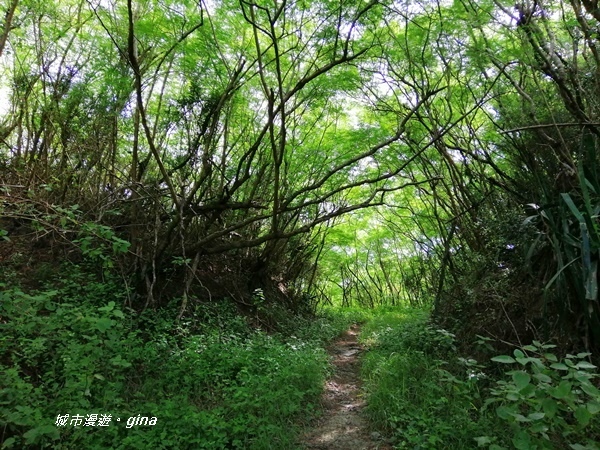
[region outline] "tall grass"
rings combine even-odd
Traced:
[[[360,339],[370,348],[363,362],[363,374],[368,401],[367,413],[374,425],[392,436],[397,448],[450,449],[476,448],[474,437],[484,433],[486,425],[476,420],[479,394],[476,380],[466,381],[460,382],[449,373],[448,360],[454,352],[453,336],[428,324],[428,315],[425,311],[413,310],[402,310],[381,315],[364,326]]]
[[[592,384],[597,378],[596,367],[587,361],[590,353],[581,353],[560,358],[551,353],[555,346],[536,342],[514,350],[514,356],[502,355],[481,363],[457,354],[453,335],[432,325],[424,311],[399,310],[376,317],[364,326],[360,339],[370,348],[363,361],[363,373],[368,403],[367,413],[373,424],[391,437],[397,448],[442,449],[460,449],[483,448],[498,450],[514,448],[523,450],[546,449],[563,449],[587,450],[598,449],[597,442],[600,435],[600,391]],[[480,342],[492,350],[490,340],[481,338]]]

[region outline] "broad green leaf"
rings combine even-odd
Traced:
[[[519,430],[512,439],[512,442],[516,449],[521,450],[531,450],[531,439],[527,432],[523,430]]]
[[[586,361],[580,361],[580,362],[576,364],[576,368],[579,369],[594,369],[598,367]]]
[[[108,330],[109,329],[114,325],[114,321],[108,318],[100,318],[95,321],[95,326],[98,330],[103,332]]]
[[[530,430],[531,432],[536,433],[545,433],[547,432],[549,428],[545,423],[544,421],[539,421],[531,425]]]
[[[563,380],[559,385],[559,386],[551,390],[550,392],[553,397],[559,399],[563,399],[569,395],[571,391],[572,385],[571,383]]]
[[[4,448],[8,449],[13,448],[14,444],[16,443],[16,439],[13,437],[11,437],[4,440],[2,448]]]
[[[584,427],[588,425],[591,419],[592,415],[585,406],[579,406],[575,411],[574,415],[580,425]]]
[[[23,436],[26,440],[27,443],[31,444],[39,442],[41,438],[45,436],[50,438],[54,440],[59,438],[60,434],[58,429],[53,425],[42,425],[32,429],[23,434]]]
[[[528,415],[528,418],[533,421],[538,420],[540,420],[545,417],[545,413],[543,412],[536,412]]]
[[[531,358],[525,357],[516,357],[516,361],[520,364],[524,366],[528,363],[532,361]]]
[[[587,403],[587,408],[589,412],[593,415],[598,414],[600,411],[600,401],[591,401]]]
[[[512,374],[512,378],[518,390],[520,391],[526,387],[527,386],[528,386],[531,380],[531,376],[527,373],[523,371],[514,371]]]
[[[506,395],[506,399],[507,399],[514,402],[519,401],[521,397],[517,393],[513,392],[508,392]]]
[[[520,389],[520,394],[525,397],[529,398],[534,396],[536,394],[537,390],[535,385],[530,383],[521,390]]]
[[[512,409],[506,406],[501,406],[497,408],[496,409],[496,414],[502,419],[508,420],[514,418],[515,413]]]
[[[509,364],[517,362],[516,361],[516,360],[510,356],[506,355],[502,355],[498,356],[491,358],[492,361],[501,363],[505,364]]]
[[[554,363],[549,366],[552,368],[558,370],[569,370],[569,369],[565,364],[561,363]]]
[[[541,382],[546,383],[551,383],[552,381],[552,380],[548,375],[541,373],[537,373],[532,376]]]
[[[583,382],[579,385],[584,392],[592,397],[595,397],[600,398],[600,390],[588,381],[584,382]]]

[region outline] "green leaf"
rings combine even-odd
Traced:
[[[553,397],[557,399],[563,399],[568,396],[571,391],[572,387],[571,383],[563,380],[559,385],[559,386],[551,390],[550,392]]]
[[[510,356],[506,355],[502,355],[498,356],[491,358],[492,361],[501,363],[505,364],[509,364],[517,362],[516,361],[516,360]]]
[[[532,358],[524,357],[517,357],[516,360],[518,363],[524,366],[528,363],[531,362],[532,362]]]
[[[0,229],[0,239],[4,240],[5,241],[9,242],[11,241],[9,237],[8,236],[8,232],[6,230]]]
[[[546,383],[551,383],[552,381],[552,380],[548,375],[541,373],[537,373],[532,376],[541,382]]]
[[[599,397],[600,399],[600,390],[595,386],[591,383],[586,380],[581,382],[580,386],[582,391],[584,392],[591,397]]]
[[[583,406],[579,406],[575,411],[574,415],[577,420],[582,427],[586,427],[589,423],[591,419],[592,415],[588,410],[587,408]]]
[[[121,355],[118,355],[113,358],[112,358],[108,361],[113,365],[118,367],[122,367],[126,368],[131,367],[131,363],[127,361],[122,359]]]
[[[529,418],[517,413],[518,414],[514,414],[515,420],[518,422],[527,423],[532,421]]]
[[[114,324],[114,320],[107,318],[100,318],[96,320],[95,326],[98,330],[102,332],[106,331],[111,328]]]
[[[573,355],[567,355],[567,357],[564,361],[567,367],[575,369],[576,368],[576,364],[570,359],[575,358]]]
[[[533,424],[532,424],[530,428],[529,428],[532,433],[545,433],[547,432],[549,428],[545,423],[544,421],[539,421]]]
[[[517,393],[513,392],[508,392],[506,395],[506,399],[511,400],[509,401],[515,402],[520,400],[520,396]]]
[[[524,358],[526,357],[524,353],[520,350],[519,349],[515,349],[513,352],[514,356],[517,358]]]
[[[480,436],[473,439],[477,442],[478,447],[483,447],[487,445],[492,443],[492,439],[490,437],[486,436]]]
[[[529,384],[523,388],[520,392],[521,395],[528,398],[533,396],[536,392],[536,386],[533,385],[533,384]]]
[[[509,420],[513,419],[515,414],[514,413],[512,409],[506,406],[501,406],[496,409],[496,414],[502,419]]]
[[[23,436],[28,444],[32,444],[39,443],[41,437],[47,436],[54,440],[59,439],[60,435],[57,429],[54,425],[43,425],[32,429],[23,434]]]
[[[532,448],[531,443],[531,439],[527,432],[523,430],[519,430],[515,435],[512,440],[512,442],[516,449],[521,450],[531,450]]]
[[[12,448],[15,443],[16,443],[16,439],[14,437],[10,437],[3,442],[2,447],[4,449],[8,449]]]
[[[586,361],[580,361],[580,362],[576,364],[576,368],[579,369],[595,369],[598,367]]]
[[[514,371],[512,374],[512,378],[516,386],[519,391],[523,390],[526,386],[528,386],[531,380],[531,376],[526,372],[522,371]]]
[[[107,305],[108,306],[100,307],[99,306],[98,311],[105,312],[109,312],[113,310],[115,306],[115,302],[114,301],[110,301]]]
[[[554,363],[549,366],[552,368],[558,370],[569,370],[569,369],[565,364],[561,363]]]
[[[580,223],[584,223],[585,225],[585,221],[584,217],[579,210],[572,199],[569,193],[561,193],[561,196],[573,214],[577,219]]]
[[[587,403],[587,408],[589,412],[593,415],[595,415],[599,413],[600,411],[600,402],[598,401],[591,401]]]
[[[545,417],[545,413],[543,412],[536,412],[528,415],[528,418],[533,421],[538,420],[540,420]]]

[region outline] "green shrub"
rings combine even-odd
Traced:
[[[587,361],[589,353],[570,354],[560,361],[558,357],[550,352],[554,345],[544,345],[534,340],[533,344],[514,350],[514,356],[503,355],[492,358],[495,362],[511,365],[511,370],[506,370],[504,379],[497,381],[495,388],[491,390],[492,396],[486,401],[486,405],[501,403],[495,410],[498,417],[510,425],[512,442],[516,449],[572,448],[576,450],[597,449],[600,438],[600,392],[591,381],[599,376],[595,373],[596,366]]]
[[[277,449],[294,447],[296,423],[315,412],[328,366],[322,342],[336,333],[343,321],[336,323],[333,317],[297,323],[296,336],[272,336],[252,330],[238,317],[223,316],[211,325],[200,326],[175,321],[177,311],[149,312],[141,319],[120,308],[115,301],[107,301],[118,288],[117,284],[79,283],[86,275],[76,271],[72,276],[65,275],[54,290],[26,293],[15,287],[2,286],[0,293],[0,369],[3,373],[0,389],[0,424],[4,448],[105,449],[155,448],[160,449]],[[113,420],[108,427],[55,426],[58,414],[67,415],[110,414]],[[138,415],[158,418],[155,426],[126,426],[127,419]]]

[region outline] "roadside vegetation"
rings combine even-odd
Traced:
[[[554,353],[555,345],[536,343],[515,349],[508,355],[499,355],[491,339],[479,338],[473,345],[474,352],[482,357],[478,360],[458,352],[454,335],[430,322],[426,311],[405,308],[380,313],[363,327],[361,341],[370,349],[363,360],[363,374],[368,405],[368,415],[374,425],[393,437],[396,448],[451,449],[555,449],[594,450],[600,448],[600,391],[595,386],[598,381],[597,367],[590,363],[588,352],[559,358]]]
[[[1,440],[3,449],[76,448],[99,449],[165,448],[176,449],[294,449],[298,429],[319,412],[319,398],[328,369],[328,361],[323,346],[356,319],[356,314],[326,314],[315,317],[290,317],[282,331],[267,333],[254,327],[230,305],[221,304],[218,310],[198,307],[182,320],[177,321],[177,308],[138,314],[121,307],[124,287],[110,278],[98,283],[74,266],[63,268],[70,274],[61,278],[54,289],[25,292],[4,282],[0,296],[1,307],[0,366],[2,381],[0,393]],[[133,425],[127,419],[139,416],[158,419],[153,426]],[[57,424],[58,415],[63,417],[63,426]]]

